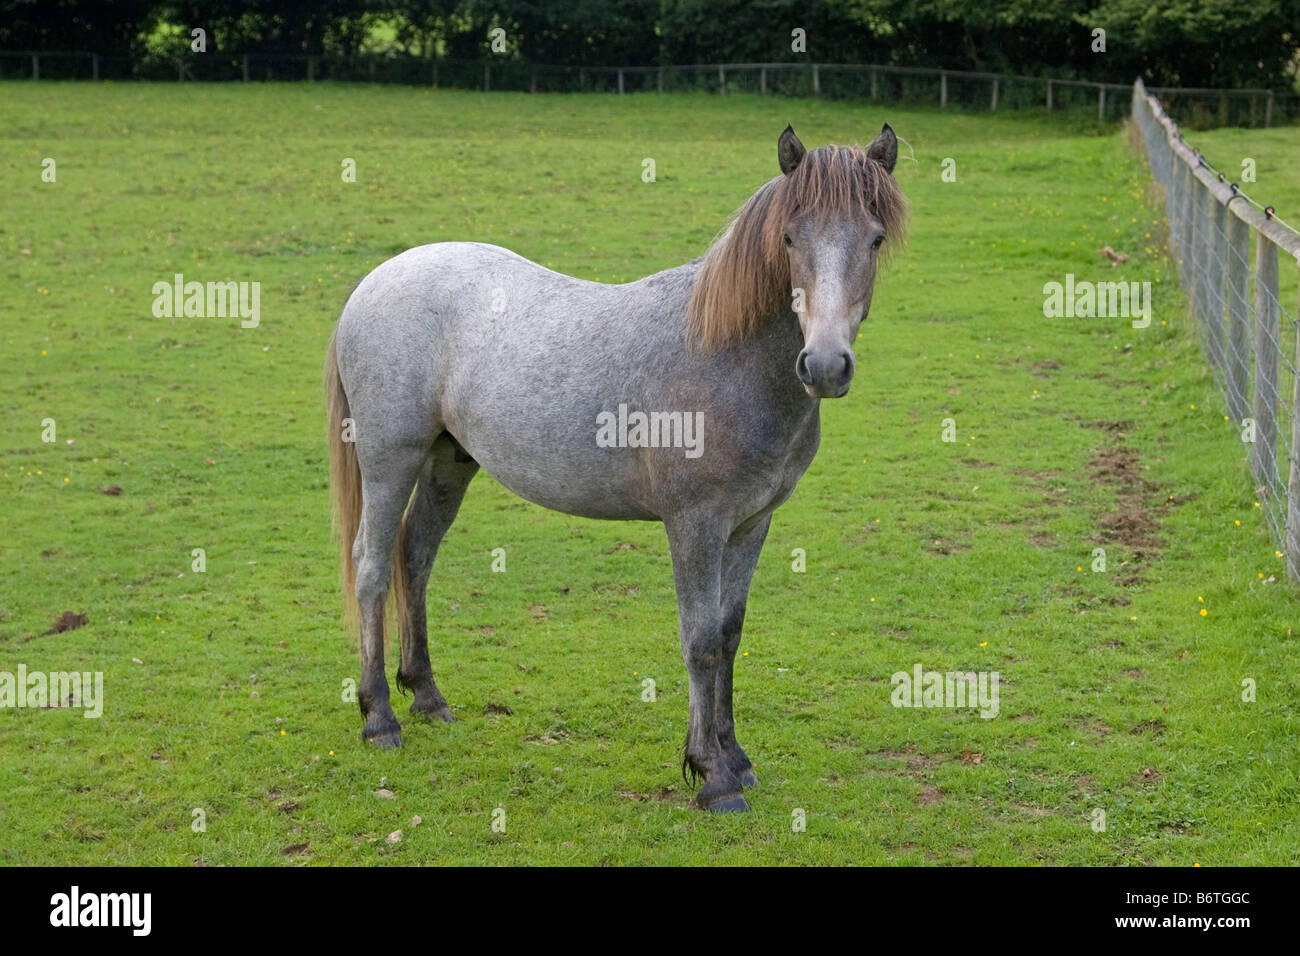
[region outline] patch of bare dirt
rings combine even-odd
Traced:
[[[908,772],[920,776],[931,770],[941,762],[941,758],[937,755],[927,755],[916,752],[915,744],[908,744],[903,751],[881,750],[876,752],[871,756],[892,760],[905,761]]]
[[[1053,532],[1045,532],[1038,532],[1030,536],[1030,541],[1035,547],[1046,550],[1054,549],[1056,545],[1056,534]]]
[[[922,785],[922,789],[920,794],[917,799],[918,803],[924,806],[928,806],[940,802],[943,798],[943,792],[938,788],[928,783]]]
[[[939,861],[940,857],[931,851],[913,843],[909,843],[896,846],[892,848],[893,852],[903,854],[920,854],[924,856],[926,860],[933,862]]]
[[[1142,566],[1155,557],[1166,543],[1158,534],[1159,528],[1152,500],[1158,488],[1144,476],[1137,450],[1123,444],[1101,446],[1093,451],[1090,461],[1090,469],[1094,480],[1112,489],[1114,494],[1113,510],[1099,517],[1097,539],[1102,543],[1123,548],[1131,552],[1132,560],[1123,564],[1124,571],[1116,580],[1122,586],[1130,586],[1143,581]],[[1126,422],[1094,422],[1089,427],[1098,427],[1122,439],[1124,430],[1131,425]]]
[[[1099,420],[1091,422],[1084,423],[1085,427],[1092,428],[1120,435],[1132,429],[1133,425],[1132,421],[1115,421]]]
[[[88,616],[84,613],[77,613],[70,611],[66,611],[56,618],[51,629],[43,632],[41,636],[62,633],[84,627],[88,622]]]
[[[658,802],[668,802],[678,799],[678,794],[668,786],[652,793],[646,793],[628,790],[619,791],[619,795],[626,799],[639,802],[649,801]]]
[[[933,553],[946,556],[955,552],[967,551],[971,550],[971,545],[949,539],[932,538],[926,548]]]
[[[1131,733],[1135,735],[1150,733],[1154,736],[1160,736],[1166,728],[1164,723],[1157,719],[1153,719],[1140,722],[1132,728]]]
[[[1086,730],[1095,734],[1099,739],[1111,733],[1112,728],[1096,717],[1086,717],[1077,719],[1070,721],[1071,725],[1081,730]]]

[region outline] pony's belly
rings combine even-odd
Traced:
[[[557,472],[541,473],[534,468],[528,469],[511,466],[508,462],[491,460],[490,454],[487,461],[475,457],[481,468],[511,492],[532,503],[548,509],[581,517],[610,520],[660,520],[660,516],[652,512],[616,483],[608,480],[591,480],[590,476],[579,475],[568,469],[561,469]]]

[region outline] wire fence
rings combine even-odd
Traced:
[[[1060,78],[876,64],[833,64],[804,62],[637,66],[543,65],[508,59],[473,60],[391,54],[326,55],[211,52],[178,56],[112,57],[82,52],[0,51],[0,79],[306,82],[322,80],[405,84],[490,91],[547,92],[665,93],[686,91],[856,99],[977,111],[1037,109],[1081,114],[1102,124],[1119,122],[1128,116],[1129,85]],[[1222,126],[1268,127],[1300,119],[1300,96],[1259,89],[1220,90],[1214,89],[1152,88],[1184,117],[1187,128]]]
[[[1254,200],[1195,149],[1189,147],[1159,101],[1139,81],[1133,87],[1132,114],[1142,134],[1151,173],[1165,191],[1166,212],[1180,275],[1208,362],[1225,397],[1228,414],[1247,443],[1249,465],[1259,501],[1293,579],[1300,580],[1300,378],[1300,323],[1279,294],[1280,262],[1286,269],[1300,269],[1300,233],[1278,217],[1275,210]]]

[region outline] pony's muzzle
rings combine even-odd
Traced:
[[[855,357],[849,349],[816,351],[805,348],[800,352],[796,364],[796,374],[810,396],[821,398],[836,398],[844,396],[848,392],[855,368]]]

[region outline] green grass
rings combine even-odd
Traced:
[[[538,96],[336,86],[11,84],[3,88],[0,339],[5,427],[0,442],[0,669],[103,671],[107,704],[98,721],[70,709],[0,709],[0,860],[20,864],[726,863],[805,864],[1284,864],[1297,862],[1297,602],[1253,498],[1241,448],[1186,322],[1141,163],[1121,135],[1071,136],[1040,118],[968,115],[750,97]],[[352,284],[382,260],[414,244],[447,239],[487,240],[581,278],[623,282],[698,256],[729,213],[776,170],[776,135],[791,121],[807,145],[870,139],[887,119],[916,152],[897,172],[915,210],[911,244],[878,285],[849,398],[824,404],[822,450],[790,502],[777,513],[755,581],[737,675],[738,731],[762,778],[749,815],[720,818],[693,810],[678,770],[687,716],[666,537],[659,525],[592,522],[540,510],[479,477],[439,557],[429,595],[434,672],[461,720],[451,727],[406,720],[401,752],[363,747],[358,710],[341,692],[360,667],[340,626],[336,553],[330,542],[320,377],[327,337]],[[1156,320],[1142,331],[1119,319],[1044,319],[1042,285],[1065,275],[1153,282]],[[999,671],[1000,716],[890,706],[890,674],[924,668]],[[260,281],[262,322],[152,317],[153,282],[186,279]],[[87,627],[43,635],[65,609],[89,614]],[[1121,274],[1096,255],[1107,244],[1134,256]],[[57,160],[57,183],[40,182],[42,158]],[[191,571],[191,548],[206,548],[206,574]],[[340,181],[343,158],[357,160],[358,182]],[[1108,571],[1090,571],[1095,547],[1107,548]],[[656,160],[658,182],[640,181],[644,157]],[[943,158],[956,159],[957,182],[940,181]],[[57,442],[41,442],[42,419],[56,419]],[[506,549],[507,572],[492,573],[492,549]],[[658,701],[641,701],[644,677],[657,681]],[[792,572],[793,549],[806,549],[807,572]],[[1296,131],[1268,133],[1294,154]],[[1244,678],[1257,682],[1258,700],[1242,702]],[[960,440],[939,440],[950,416]]]

